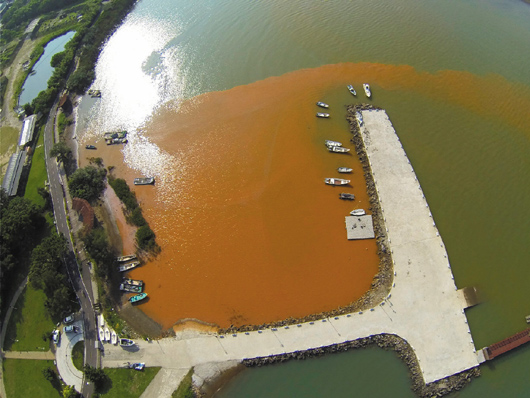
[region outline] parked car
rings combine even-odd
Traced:
[[[74,325],[69,325],[64,327],[64,332],[67,333],[80,333],[80,328]]]
[[[72,323],[74,320],[74,314],[72,314],[68,316],[62,321],[66,324]]]
[[[60,340],[60,331],[56,329],[55,329],[52,334],[52,339],[55,344],[58,344]]]

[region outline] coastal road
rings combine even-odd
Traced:
[[[75,248],[72,241],[67,219],[66,206],[66,178],[63,178],[64,174],[64,169],[59,167],[56,160],[49,155],[54,143],[55,129],[55,117],[57,110],[57,101],[50,112],[46,125],[44,135],[45,157],[55,222],[58,233],[63,234],[67,241],[68,249],[64,259],[67,271],[74,290],[78,298],[80,304],[84,328],[85,352],[85,363],[93,367],[97,367],[97,350],[95,347],[95,342],[97,338],[96,317],[93,305],[93,298],[92,285],[90,277],[90,272],[87,270],[81,274],[79,266],[74,252]],[[93,392],[93,386],[85,383],[81,392],[84,397],[90,397]]]

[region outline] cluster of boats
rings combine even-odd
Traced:
[[[90,89],[92,90],[88,90],[87,94],[91,96],[93,98],[101,98],[101,91],[99,90]]]
[[[365,83],[363,85],[363,89],[365,93],[365,94],[369,99],[371,96],[371,92],[369,84]],[[351,94],[355,96],[357,95],[356,91],[353,86],[353,85],[349,84],[351,85],[347,85],[347,88]]]
[[[122,131],[118,132],[108,132],[104,134],[104,138],[107,145],[120,144],[125,144],[128,142],[127,137],[127,131]]]
[[[131,303],[135,303],[143,300],[147,297],[147,293],[143,292],[144,286],[144,282],[140,280],[135,280],[127,278],[124,278],[122,283],[120,285],[120,290],[131,293],[137,293],[128,299]],[[117,267],[120,272],[125,272],[130,270],[140,265],[140,261],[138,261],[136,255],[132,254],[132,255],[121,256],[116,258],[117,263],[123,263]]]

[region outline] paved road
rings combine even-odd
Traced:
[[[68,274],[79,301],[83,320],[85,345],[85,363],[97,368],[97,350],[94,345],[97,337],[96,326],[96,318],[93,306],[93,299],[92,284],[90,278],[90,273],[85,272],[81,275],[74,251],[75,249],[73,245],[67,220],[67,215],[65,207],[66,195],[65,187],[66,181],[63,168],[58,165],[56,159],[50,157],[49,154],[54,143],[55,133],[55,116],[57,112],[57,102],[51,110],[45,129],[44,141],[48,178],[52,200],[55,220],[57,231],[66,237],[68,245],[68,251],[64,258]],[[83,384],[82,395],[89,398],[93,394],[93,389],[91,385]]]

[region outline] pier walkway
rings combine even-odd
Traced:
[[[530,329],[526,329],[526,330],[519,332],[514,335],[483,349],[485,360],[491,360],[498,356],[529,342],[530,342]]]
[[[361,129],[384,217],[394,264],[394,285],[388,297],[371,310],[284,327],[228,335],[183,333],[171,338],[148,342],[140,341],[134,350],[127,350],[120,347],[105,345],[102,363],[104,367],[119,367],[128,362],[145,362],[147,366],[160,366],[170,369],[188,369],[192,366],[207,364],[213,365],[232,360],[238,361],[328,346],[378,334],[395,334],[407,341],[416,354],[425,383],[429,383],[480,365],[464,311],[466,305],[456,287],[445,248],[414,172],[386,113],[381,110],[362,111],[364,123]]]

